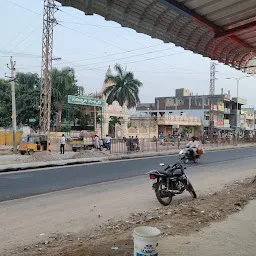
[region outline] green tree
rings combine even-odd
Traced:
[[[0,79],[0,90],[1,94],[0,101],[0,127],[4,127],[5,128],[10,127],[11,123],[12,104],[11,101],[11,90],[10,83],[2,79]]]
[[[29,118],[36,119],[35,125],[39,124],[39,115],[40,107],[39,109],[40,101],[40,79],[38,74],[34,73],[35,74],[29,73],[17,73],[16,78],[16,101],[17,117],[17,121],[18,125],[29,125]]]
[[[87,130],[88,128],[89,123],[90,125],[91,119],[90,115],[85,113],[86,112],[82,112],[80,115],[79,120],[80,129],[83,130]]]
[[[62,121],[62,114],[66,107],[68,99],[68,95],[76,95],[81,94],[83,88],[78,86],[77,85],[77,81],[75,77],[75,73],[74,69],[67,67],[60,70],[56,68],[53,69],[52,74],[52,103],[55,110],[57,114],[57,130],[60,130]]]
[[[109,123],[113,126],[115,126],[117,124],[121,125],[120,117],[111,117]]]
[[[114,137],[115,133],[115,128],[116,124],[122,125],[121,124],[120,117],[110,117],[109,126],[110,135],[111,133]]]
[[[76,105],[71,105],[70,108],[70,118],[71,126],[73,125],[75,128],[77,120],[81,117],[81,113],[83,112],[84,108],[82,106]]]
[[[187,127],[183,127],[181,132],[181,136],[185,137],[186,136],[189,134],[189,128]]]
[[[109,83],[113,83],[113,85],[106,88],[104,92],[104,94],[107,98],[106,100],[109,105],[113,103],[115,101],[119,102],[120,106],[124,106],[125,103],[129,109],[135,107],[140,102],[139,95],[139,89],[142,85],[142,84],[139,80],[134,78],[134,74],[132,72],[128,72],[122,68],[119,64],[115,64],[115,69],[117,73],[117,75],[107,75],[105,81],[106,83],[111,82]]]

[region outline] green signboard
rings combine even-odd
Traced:
[[[30,118],[29,121],[29,123],[33,123],[37,121],[36,120],[35,118]]]
[[[100,99],[87,97],[82,96],[78,96],[68,95],[68,102],[69,104],[86,105],[90,106],[103,107],[104,105],[104,101]]]

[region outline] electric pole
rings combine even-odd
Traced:
[[[210,88],[209,92],[210,96],[210,109],[209,126],[209,138],[212,142],[213,139],[214,131],[214,100],[215,90],[215,86],[216,76],[215,78],[216,72],[216,65],[218,65],[213,62],[211,62],[210,65]]]
[[[40,108],[40,115],[39,128],[41,132],[46,134],[50,132],[51,114],[51,106],[52,84],[52,63],[53,41],[53,29],[57,22],[54,16],[55,13],[58,9],[56,5],[54,0],[44,0],[43,28],[42,45],[42,55],[41,78],[41,85]]]
[[[10,67],[7,63],[7,67],[11,70],[11,78],[10,82],[11,84],[12,102],[12,119],[13,137],[13,152],[16,153],[17,153],[17,145],[16,136],[17,130],[16,113],[16,105],[15,88],[15,68],[16,62],[14,61],[13,60],[11,56],[10,61]]]

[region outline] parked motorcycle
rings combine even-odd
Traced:
[[[195,156],[191,154],[190,149],[191,148],[187,147],[185,149],[180,151],[179,154],[180,160],[184,162],[182,163],[188,164],[186,163],[192,162],[196,163],[201,157],[203,153],[203,151],[202,150],[197,152],[197,154]]]
[[[140,150],[140,148],[138,144],[137,143],[133,143],[131,146],[130,151],[134,151],[139,152]]]
[[[186,190],[191,194],[193,198],[197,198],[196,192],[195,191],[191,183],[188,179],[184,171],[187,167],[183,167],[180,163],[177,163],[172,166],[163,164],[159,165],[165,167],[164,170],[153,170],[148,173],[150,178],[152,181],[152,188],[155,192],[156,196],[158,200],[162,205],[167,206],[171,203],[173,196],[178,195],[176,194],[181,194]]]

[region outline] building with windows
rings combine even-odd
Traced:
[[[205,131],[207,131],[209,126],[210,108],[214,111],[214,125],[216,129],[223,130],[230,130],[236,126],[237,122],[237,98],[232,98],[229,91],[226,95],[222,89],[220,94],[214,95],[214,102],[213,106],[210,106],[210,95],[193,95],[188,89],[182,88],[176,90],[175,96],[163,97],[156,97],[154,103],[142,103],[138,105],[136,109],[138,113],[146,113],[152,116],[164,116],[168,115],[181,116],[191,116],[196,117],[201,119]],[[238,98],[238,106],[239,116],[240,116],[242,106],[248,104],[245,100]],[[237,124],[240,125],[240,117]]]
[[[241,116],[240,120],[241,124],[241,129],[242,129],[246,131],[254,131],[255,129],[255,113],[254,115],[255,109],[252,107],[243,107],[241,111]]]

